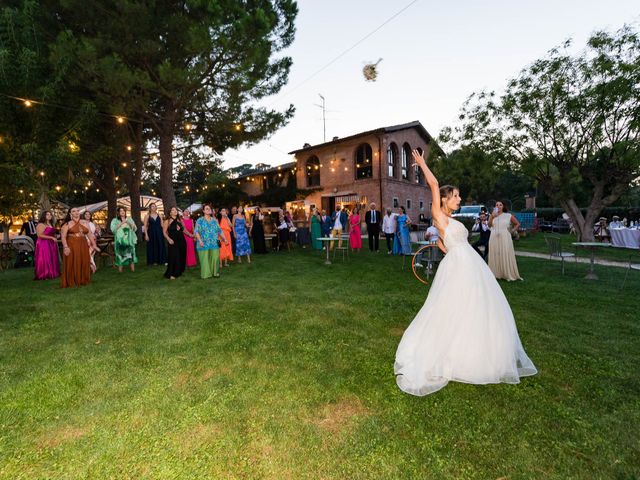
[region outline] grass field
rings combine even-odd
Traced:
[[[524,347],[540,372],[517,385],[477,386],[453,383],[430,397],[414,398],[396,389],[392,364],[400,336],[426,298],[427,289],[400,268],[400,259],[366,253],[326,267],[320,254],[301,250],[257,257],[252,265],[232,265],[220,279],[200,280],[196,270],[173,282],[162,278],[163,268],[140,267],[135,273],[101,269],[90,286],[74,290],[60,290],[56,281],[34,282],[28,269],[0,273],[0,479],[82,478],[181,479],[231,478],[254,479],[640,479],[640,302],[640,275],[634,271],[621,291],[623,269],[599,267],[600,282],[584,281],[587,265],[569,264],[564,278],[557,263],[527,258],[517,259],[525,282],[501,283],[514,312]]]

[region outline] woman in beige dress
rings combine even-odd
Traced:
[[[509,281],[522,280],[519,274],[512,239],[511,230],[520,228],[520,224],[516,218],[509,213],[503,202],[498,201],[489,219],[489,225],[491,228],[491,235],[489,241],[489,249],[488,264],[497,279],[505,279]]]

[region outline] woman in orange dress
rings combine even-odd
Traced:
[[[222,243],[220,247],[220,265],[223,266],[223,261],[225,268],[229,266],[229,261],[233,261],[233,253],[231,241],[231,237],[232,227],[228,217],[227,208],[222,208],[219,212],[219,225],[223,232],[224,236],[228,243]]]
[[[71,208],[67,217],[66,223],[62,226],[61,233],[61,239],[63,247],[63,266],[61,278],[61,288],[76,287],[89,284],[91,280],[91,260],[89,247],[89,243],[95,244],[89,225],[86,221],[80,219],[80,212],[78,208]],[[86,242],[88,237],[91,242]]]

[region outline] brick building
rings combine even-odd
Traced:
[[[307,144],[301,149],[290,152],[295,158],[295,162],[243,177],[240,181],[244,190],[251,195],[258,195],[271,186],[270,179],[279,174],[295,175],[295,183],[298,189],[316,189],[303,200],[306,207],[315,206],[331,212],[337,203],[350,209],[356,206],[363,207],[374,201],[380,210],[404,206],[415,223],[422,216],[426,218],[430,217],[431,193],[426,185],[421,171],[412,166],[411,149],[419,149],[428,155],[433,143],[432,137],[418,120],[405,124],[379,128],[343,138],[335,137],[332,141],[312,146]]]
[[[401,205],[405,206],[410,217],[417,221],[421,214],[430,218],[431,194],[426,185],[421,171],[412,166],[411,149],[419,149],[428,155],[432,142],[432,137],[418,121],[405,124],[380,128],[313,146],[308,146],[290,153],[296,157],[296,179],[298,188],[322,188],[307,197],[305,201],[331,212],[337,203],[352,209],[355,205],[364,206],[374,201],[382,211],[388,207],[396,208]]]

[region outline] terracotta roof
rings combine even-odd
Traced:
[[[289,152],[289,154],[295,154],[301,152],[307,151],[326,146],[338,144],[342,142],[354,139],[363,136],[378,134],[390,133],[413,128],[417,129],[419,133],[428,145],[432,141],[432,137],[419,121],[413,121],[408,123],[380,128],[355,134],[347,137],[338,138],[334,140],[320,144],[306,147]]]

